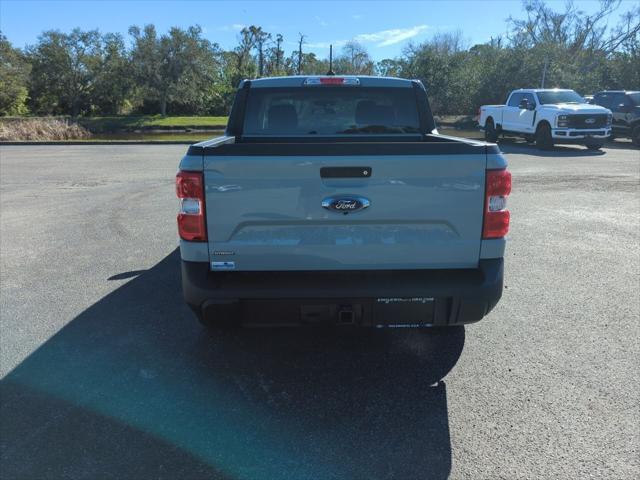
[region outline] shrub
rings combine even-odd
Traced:
[[[67,120],[51,118],[28,118],[24,119],[14,118],[5,118],[0,121],[0,141],[37,141],[70,140],[85,139],[91,136],[90,132],[80,125]]]

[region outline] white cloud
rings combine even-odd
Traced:
[[[375,43],[375,47],[382,47],[392,45],[414,37],[431,28],[426,25],[420,25],[409,28],[401,29],[393,29],[370,33],[357,34],[352,40],[362,43]],[[349,40],[343,40],[326,41],[305,43],[304,45],[309,48],[325,49],[329,49],[330,45],[333,45],[334,49],[344,46]]]
[[[372,33],[360,34],[354,37],[355,40],[361,42],[369,42],[376,43],[376,46],[381,47],[392,45],[414,37],[425,31],[429,28],[427,25],[420,25],[409,28],[384,30]]]
[[[354,14],[353,16],[352,14],[352,19],[357,20],[359,20],[363,18],[363,16],[359,14]]]
[[[219,27],[219,30],[226,31],[239,31],[246,27],[246,25],[242,24],[230,24],[232,25],[227,25]]]
[[[319,16],[315,16],[315,18],[318,22],[321,25],[319,26],[325,27],[329,26],[329,23],[325,21],[321,18]]]

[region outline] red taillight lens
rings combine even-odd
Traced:
[[[322,77],[324,78],[320,78],[320,83],[323,84],[336,85],[340,85],[344,83],[345,79],[341,77]]]
[[[506,170],[486,170],[486,177],[485,206],[482,239],[501,238],[508,234],[510,219],[510,214],[506,207],[507,198],[511,191],[512,180],[511,179],[511,173]]]
[[[180,201],[180,210],[177,217],[178,229],[180,237],[185,240],[192,241],[207,241],[205,217],[205,204],[203,174],[200,172],[192,172],[180,171],[176,176],[176,193]]]

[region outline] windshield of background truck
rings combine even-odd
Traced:
[[[243,135],[349,135],[418,133],[420,129],[416,96],[414,88],[348,87],[311,86],[292,88],[260,88],[250,89],[248,96],[243,131]]]
[[[541,104],[556,104],[569,103],[578,104],[587,103],[586,100],[574,91],[545,91],[541,92],[536,92]]]

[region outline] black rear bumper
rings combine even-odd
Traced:
[[[197,313],[206,316],[213,315],[235,323],[285,325],[315,323],[340,323],[373,326],[456,325],[476,322],[485,316],[499,301],[503,287],[503,258],[480,260],[478,269],[374,271],[252,272],[210,272],[207,263],[182,261],[182,286],[185,300]]]

